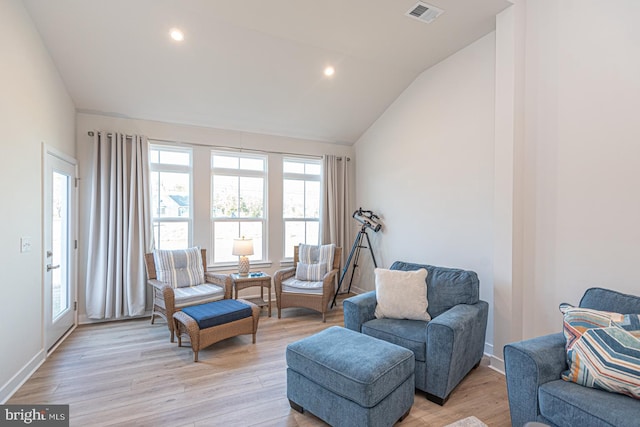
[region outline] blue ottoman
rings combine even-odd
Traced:
[[[414,356],[412,351],[384,341],[340,327],[334,326],[321,332],[288,345],[286,350],[287,370],[287,396],[293,409],[301,412],[305,409],[333,426],[390,426],[407,416],[414,401],[415,388],[414,379]]]

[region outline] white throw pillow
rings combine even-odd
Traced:
[[[386,318],[420,320],[427,321],[431,319],[427,309],[428,305],[426,280],[427,274],[427,270],[423,268],[413,271],[392,270],[377,268],[375,270],[375,281],[377,304],[375,311],[376,318]]]

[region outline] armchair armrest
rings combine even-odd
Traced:
[[[163,309],[171,312],[171,315],[175,308],[175,296],[173,288],[165,282],[160,281],[156,279],[150,279],[146,282],[153,288],[153,304],[157,305]]]
[[[232,292],[233,284],[230,276],[226,274],[222,274],[207,272],[205,272],[205,282],[217,285],[223,288],[225,292],[224,299],[232,299]]]
[[[375,291],[371,291],[343,300],[344,322],[345,328],[360,332],[361,332],[361,328],[364,323],[375,318],[375,308],[377,304],[376,295]]]
[[[147,282],[149,285],[156,289],[161,290],[165,287],[167,286],[171,287],[169,285],[156,279],[148,279]]]
[[[480,362],[483,356],[488,314],[488,303],[480,300],[477,304],[460,304],[455,306],[429,321],[426,328],[426,358],[428,362],[426,368],[426,392],[434,397],[436,401],[444,403],[451,392],[470,370]]]
[[[537,421],[539,416],[538,389],[542,384],[555,380],[560,380],[561,372],[567,369],[565,347],[566,341],[562,333],[557,333],[509,344],[504,347],[504,357],[508,396],[512,422],[512,426],[521,426],[529,421]]]
[[[323,277],[323,294],[333,296],[335,289],[335,278],[338,272],[338,269],[333,269],[325,274]]]
[[[273,279],[274,287],[276,295],[280,295],[282,291],[282,282],[287,279],[294,276],[296,271],[296,267],[290,267],[288,268],[279,270],[274,274]]]

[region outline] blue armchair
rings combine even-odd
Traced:
[[[623,395],[581,386],[561,379],[561,373],[568,368],[565,347],[566,342],[563,333],[557,333],[509,344],[504,347],[504,359],[511,418],[513,427],[520,427],[529,422],[541,422],[552,426],[627,427],[640,425],[640,401]],[[626,314],[640,314],[640,298],[601,288],[591,288],[586,291],[580,302],[580,307]]]
[[[478,366],[483,355],[488,313],[488,303],[479,299],[479,282],[476,272],[402,262],[397,261],[391,266],[392,270],[414,271],[424,267],[428,271],[426,286],[428,302],[428,311],[432,320],[428,321],[375,318],[376,296],[375,290],[346,299],[343,303],[345,327],[401,346],[413,351],[415,358],[415,387],[425,392],[428,399],[441,405],[445,403],[451,392],[472,369]]]

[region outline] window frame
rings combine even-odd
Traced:
[[[316,157],[294,156],[283,156],[282,161],[282,207],[281,211],[282,219],[282,254],[284,262],[293,260],[293,256],[287,256],[286,232],[287,228],[287,222],[301,222],[305,224],[305,242],[307,242],[306,229],[306,223],[311,222],[318,222],[318,231],[317,242],[321,243],[322,221],[322,208],[323,210],[322,199],[323,187],[322,178],[324,173],[322,160]],[[285,217],[285,191],[284,186],[286,180],[295,180],[304,182],[305,190],[303,196],[303,210],[306,216],[293,218]],[[306,217],[307,206],[306,193],[306,185],[308,181],[318,182],[319,186],[318,213],[318,218]],[[318,166],[320,170],[318,174],[301,173],[285,172],[285,162],[303,163],[306,169],[306,164]]]
[[[215,222],[222,222],[253,223],[260,222],[262,227],[262,243],[261,248],[262,258],[255,258],[255,255],[248,257],[253,265],[267,263],[269,258],[268,253],[268,229],[269,225],[268,216],[269,196],[268,191],[269,169],[269,156],[266,154],[244,152],[240,150],[231,150],[211,149],[209,154],[210,160],[210,168],[209,191],[210,198],[209,209],[209,217],[211,256],[210,257],[212,267],[218,267],[237,266],[237,261],[216,261],[215,240]],[[249,178],[263,178],[263,190],[262,197],[263,201],[262,218],[254,217],[213,217],[214,193],[214,185],[213,183],[215,175],[222,176],[231,176],[240,178],[244,177]],[[214,167],[214,156],[238,157],[238,168],[234,168]],[[263,161],[264,166],[263,170],[241,169],[239,161],[242,159],[259,159]],[[240,200],[241,187],[239,185],[238,190],[238,200]],[[255,242],[254,240],[254,254],[255,252]],[[238,238],[243,237],[238,234]]]
[[[154,172],[179,173],[187,173],[189,177],[189,216],[186,218],[181,216],[165,217],[156,216],[159,206],[151,206],[152,213],[151,217],[152,223],[152,233],[154,241],[154,249],[162,249],[158,246],[160,242],[156,242],[155,235],[155,228],[157,223],[180,223],[187,222],[187,247],[191,247],[193,243],[194,215],[193,187],[194,165],[194,156],[193,149],[189,147],[180,147],[173,145],[163,144],[149,141],[149,169],[150,173],[149,186],[149,199],[151,204],[153,199],[152,182]],[[189,155],[189,165],[153,163],[151,153],[155,150],[169,152],[184,153]],[[160,203],[160,196],[158,200]]]

